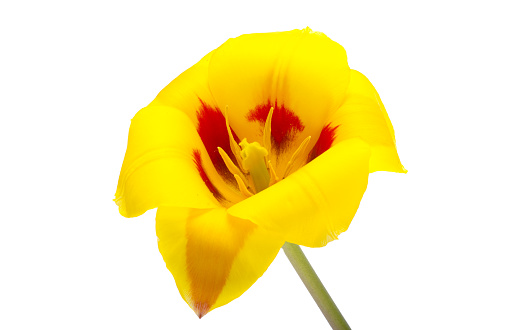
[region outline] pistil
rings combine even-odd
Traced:
[[[256,192],[257,193],[265,189],[269,186],[270,182],[270,174],[266,166],[266,162],[265,158],[268,154],[268,151],[257,142],[248,143],[245,137],[239,144],[242,148],[241,155],[243,168],[248,171],[253,181]]]
[[[228,118],[228,105],[225,111],[225,119],[230,142],[230,147],[238,165],[236,166],[229,156],[223,149],[218,147],[218,150],[228,170],[234,175],[240,191],[245,197],[251,197],[254,193],[258,193],[263,190],[276,183],[280,180],[276,173],[274,166],[271,162],[269,155],[271,150],[272,134],[271,127],[274,108],[271,108],[266,119],[262,140],[263,146],[257,142],[249,143],[245,138],[238,144],[233,137]],[[292,170],[295,164],[297,159],[301,158],[311,138],[310,136],[303,140],[303,141],[292,155],[285,168],[282,179],[288,176]]]

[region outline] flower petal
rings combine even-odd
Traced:
[[[232,155],[224,113],[224,108],[217,107],[209,87],[208,80],[208,68],[210,60],[213,55],[214,51],[207,55],[196,64],[175,79],[161,91],[151,105],[162,105],[178,109],[186,113],[196,128],[199,135],[209,155],[213,165],[221,176],[229,183],[235,184],[235,180],[232,174],[229,172],[218,151],[218,147],[221,147],[228,155]]]
[[[377,92],[372,84],[364,75],[357,71],[351,69],[351,77],[350,84],[348,88],[348,95],[344,104],[332,116],[330,126],[331,129],[335,128],[335,140],[332,145],[348,139],[355,138],[359,138],[371,145],[370,172],[381,171],[388,171],[402,173],[407,173],[400,161],[397,152],[393,127],[383,104]]]
[[[152,103],[153,104],[159,103],[163,105],[178,109],[186,113],[195,127],[198,124],[197,113],[203,103],[211,106],[215,103],[211,92],[208,85],[208,67],[214,51],[212,51],[204,57],[197,63],[177,77],[160,92]]]
[[[175,109],[157,104],[146,107],[139,111],[132,120],[129,132],[128,146],[121,171],[115,200],[119,207],[120,212],[123,216],[132,217],[140,215],[149,209],[155,208],[161,205],[180,206],[198,208],[213,208],[220,204],[234,203],[242,199],[240,194],[224,182],[213,167],[195,128],[186,114]]]
[[[217,208],[209,210],[203,210],[184,208],[159,207],[156,218],[157,223],[156,227],[159,247],[167,267],[174,276],[177,286],[183,298],[200,318],[212,309],[222,306],[237,298],[251,286],[265,271],[276,256],[284,241],[247,220],[241,219],[228,215],[225,208]]]
[[[229,40],[215,51],[209,66],[209,86],[220,109],[229,106],[230,122],[240,139],[246,137],[250,142],[255,141],[262,142],[261,138],[265,120],[271,107],[275,108],[272,121],[273,147],[286,149],[292,151],[308,136],[316,136],[320,131],[325,120],[341,105],[345,98],[350,76],[344,48],[321,33],[314,32],[308,29],[283,32],[245,35]],[[286,161],[281,159],[280,164],[285,165]]]
[[[358,207],[367,185],[370,150],[369,146],[359,139],[352,139],[343,141],[334,146],[287,178],[251,197],[231,207],[228,212],[233,216],[248,219],[266,229],[280,234],[286,241],[297,244],[312,247],[317,247],[325,245],[347,229]]]

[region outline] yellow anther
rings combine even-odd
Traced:
[[[235,178],[238,184],[239,189],[241,193],[247,197],[250,197],[254,195],[249,191],[244,182],[240,176],[236,174],[234,174],[234,178]]]
[[[302,154],[305,150],[311,138],[311,135],[304,140],[303,141],[291,157],[287,164],[287,165],[284,172],[283,179],[287,177],[288,176],[297,158],[302,155]]]
[[[263,130],[262,145],[257,142],[249,143],[245,137],[238,145],[235,140],[231,130],[228,115],[228,106],[226,106],[225,115],[226,125],[231,149],[232,153],[237,161],[237,166],[230,157],[222,148],[218,147],[218,151],[222,158],[227,168],[234,177],[238,185],[240,191],[244,196],[249,197],[263,190],[285,178],[290,174],[297,161],[301,161],[308,145],[311,139],[311,135],[304,139],[292,155],[287,163],[284,173],[281,180],[277,175],[269,156],[271,149],[271,142],[272,134],[271,130],[274,107],[271,107],[267,116]]]
[[[218,151],[222,158],[227,168],[233,175],[238,175],[244,182],[248,182],[247,181],[243,173],[239,169],[232,161],[226,152],[220,147],[218,147]]]
[[[241,149],[234,139],[229,123],[228,114],[228,104],[225,109],[225,117],[227,130],[229,137],[230,145],[232,152],[236,159],[240,169],[245,173],[247,173],[246,172],[241,163]]]
[[[274,108],[275,107],[271,107],[265,122],[265,124],[263,132],[263,144],[265,149],[270,153],[271,149],[271,124]]]
[[[270,180],[270,175],[266,166],[265,159],[269,152],[258,143],[259,142],[248,143],[245,137],[239,144],[242,148],[241,155],[243,168],[248,171],[253,181],[256,192],[257,193],[265,189],[269,186]]]
[[[270,160],[268,161],[268,165],[270,173],[270,186],[278,182],[279,180]]]

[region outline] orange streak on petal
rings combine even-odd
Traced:
[[[186,254],[186,264],[188,276],[190,280],[190,291],[189,304],[200,318],[210,311],[226,284],[232,266],[237,255],[243,246],[247,237],[256,226],[249,222],[236,219],[226,214],[226,209],[217,209],[187,220],[186,235],[187,239]]]

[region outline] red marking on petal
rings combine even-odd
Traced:
[[[322,130],[318,139],[316,143],[308,155],[308,163],[319,156],[331,147],[336,137],[335,132],[339,126],[332,127],[328,123]]]
[[[279,154],[286,149],[293,140],[298,132],[302,132],[304,129],[304,125],[298,116],[291,110],[282,105],[278,105],[277,100],[272,104],[269,99],[267,103],[256,106],[255,109],[249,111],[247,115],[247,120],[252,121],[256,121],[263,124],[265,123],[271,107],[275,107],[273,112],[271,128],[272,136],[272,145],[275,149],[276,153]]]
[[[237,163],[231,149],[225,118],[222,112],[217,107],[215,108],[207,104],[200,99],[201,106],[197,113],[197,121],[198,119],[197,131],[217,172],[227,181],[231,182],[235,182],[234,176],[229,172],[221,156],[218,151],[218,147],[221,147],[229,156],[237,167]],[[234,131],[231,131],[236,142],[240,142]]]
[[[219,202],[223,201],[226,199],[224,197],[211,182],[202,165],[201,152],[197,149],[193,150],[193,159],[200,176],[209,190],[218,201]]]

